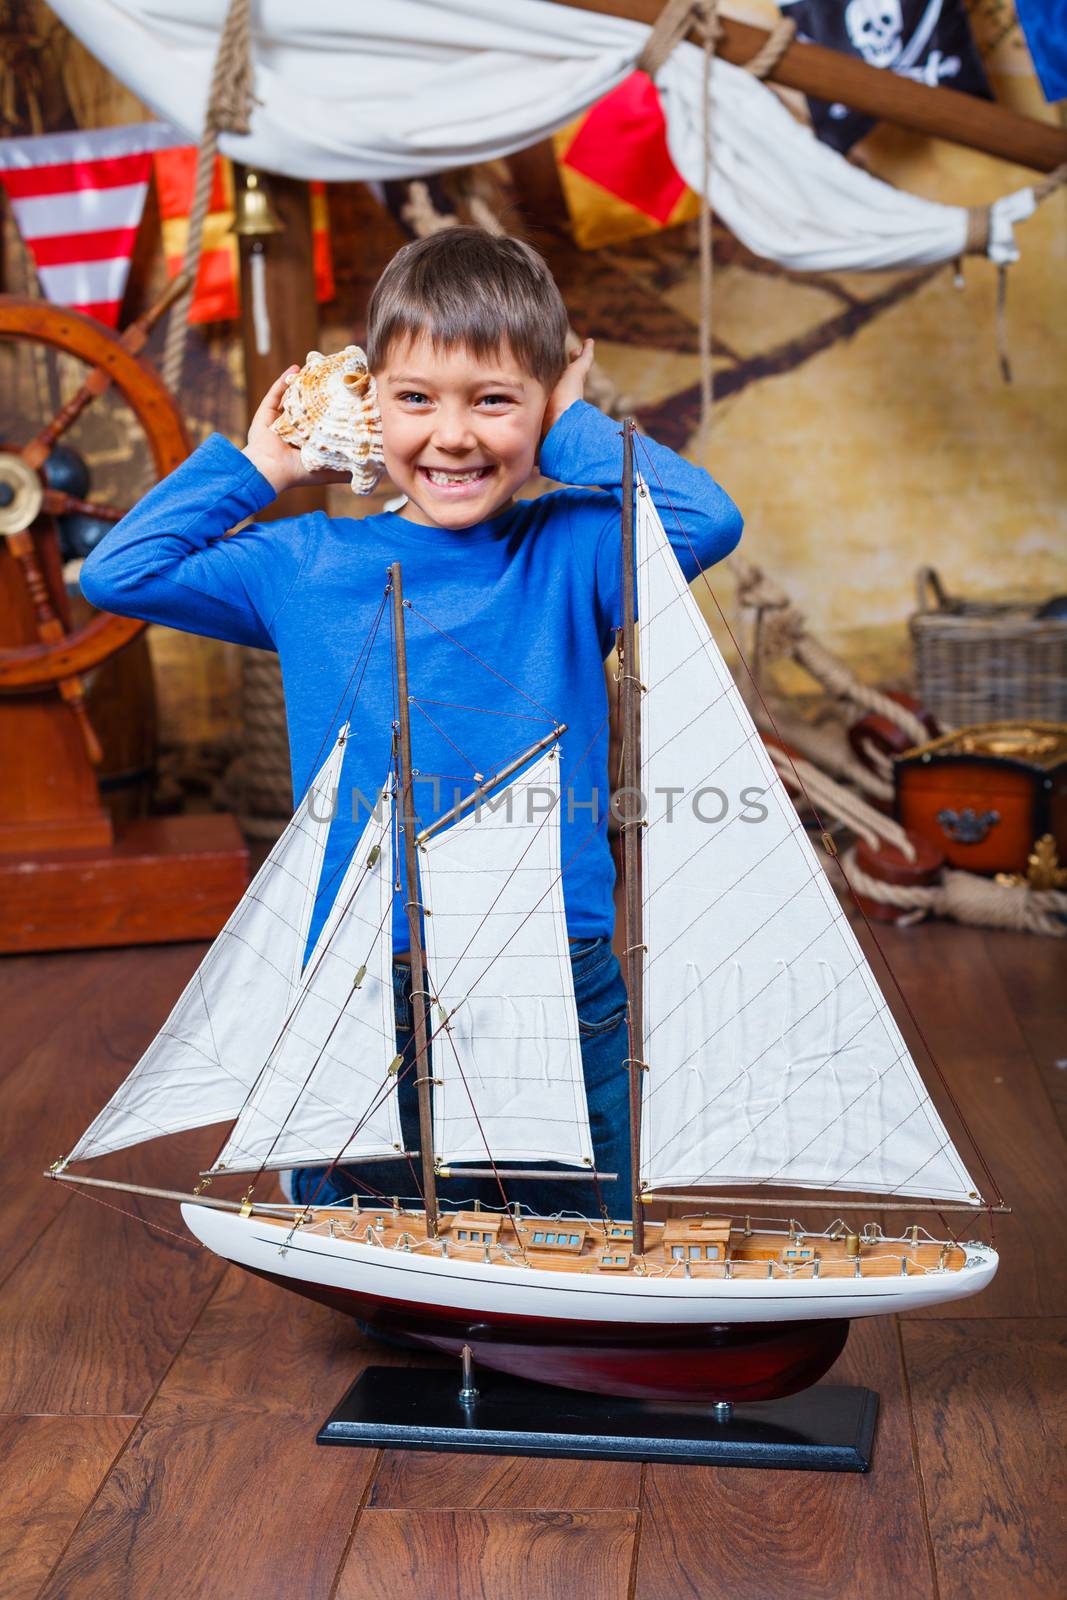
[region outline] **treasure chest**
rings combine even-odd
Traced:
[[[904,827],[938,847],[950,865],[982,874],[1027,873],[1028,860],[1037,841],[1048,834],[1060,863],[1067,859],[1067,723],[1005,721],[964,727],[906,752],[894,761],[895,814]]]

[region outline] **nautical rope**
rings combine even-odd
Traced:
[[[848,790],[802,757],[792,757],[778,747],[769,745],[767,752],[785,784],[802,792],[815,805],[832,813],[863,839],[870,849],[877,851],[887,842],[912,862],[916,859],[916,852],[904,829],[897,822],[878,811],[859,796]]]
[[[204,227],[213,187],[218,138],[221,132],[249,133],[253,101],[253,71],[251,57],[251,0],[231,0],[216,54],[205,119],[204,131],[198,153],[195,187],[182,268],[190,274],[189,288],[173,305],[169,318],[162,367],[164,382],[176,394],[181,380],[188,325],[188,313],[193,298],[201,253]]]
[[[712,349],[713,275],[714,270],[711,197],[712,147],[712,65],[716,45],[722,33],[717,0],[667,0],[636,62],[636,68],[654,78],[674,49],[692,29],[702,37],[704,57],[703,83],[701,203],[699,218],[700,303],[699,317],[700,407],[697,453],[701,458],[706,450],[711,427],[714,397],[714,375]],[[743,67],[754,76],[763,80],[773,71],[792,42],[797,26],[792,19],[780,19],[755,55]]]
[[[886,756],[886,773],[872,771],[859,760],[849,744],[845,729],[838,720],[814,724],[803,721],[781,697],[771,696],[770,713],[765,715],[759,705],[755,709],[754,719],[762,731],[773,732],[834,777],[846,779],[880,801],[892,801],[895,788],[891,780],[892,760]],[[873,750],[869,754],[874,760],[881,756],[881,751]]]
[[[1012,382],[1012,372],[1008,347],[1006,318],[1007,264],[998,262],[995,317],[995,331],[998,363],[1004,383]],[[990,241],[992,206],[967,207],[967,215],[964,254],[987,255]],[[1031,186],[1035,207],[1040,205],[1067,183],[1067,163],[1063,163]]]
[[[1006,885],[961,870],[945,869],[940,885],[907,887],[871,878],[858,866],[854,849],[845,855],[845,863],[854,886],[866,898],[913,913],[903,922],[916,922],[929,915],[943,916],[965,924],[1041,934],[1062,938],[1067,936],[1067,890],[1036,890],[1027,885]]]
[[[791,603],[785,593],[756,566],[734,556],[730,565],[737,578],[739,604],[754,608],[759,613],[761,632],[761,656],[787,655],[795,659],[834,695],[887,718],[917,744],[925,743],[929,737],[928,730],[918,717],[882,692],[861,682],[851,670],[808,632],[805,618]]]
[[[643,71],[653,78],[664,64],[678,43],[683,40],[694,24],[695,16],[702,10],[702,6],[692,0],[666,0],[665,5],[651,28],[646,42],[635,63],[636,69]]]
[[[764,43],[754,56],[743,64],[744,70],[761,80],[766,79],[773,72],[784,56],[796,36],[797,24],[792,18],[780,18],[773,27]]]

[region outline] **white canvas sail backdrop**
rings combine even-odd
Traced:
[[[559,816],[560,794],[558,749],[553,747],[480,811],[475,809],[419,847],[419,864],[425,917],[428,988],[450,1017],[443,1029],[438,1003],[433,1006],[434,1147],[442,1162],[467,1162],[544,1160],[591,1167],[593,1159],[562,891]]]
[[[261,0],[253,9],[254,108],[249,136],[223,135],[219,145],[234,160],[297,178],[367,181],[408,178],[503,156],[548,137],[630,74],[650,31],[643,24],[540,0],[327,0],[300,8],[285,0]],[[713,66],[711,202],[728,227],[751,249],[793,270],[859,270],[923,265],[957,257],[965,246],[967,211],[899,192],[852,165],[797,123],[768,88],[742,69],[718,59]],[[226,0],[52,0],[52,8],[90,50],[161,117],[199,141]],[[702,184],[703,58],[699,48],[683,42],[657,74],[673,161],[688,184],[699,192]],[[1033,191],[1024,188],[993,206],[989,253],[997,262],[1016,258],[1011,224],[1033,211]]]
[[[394,1153],[402,1148],[395,1078],[388,1072],[397,1050],[392,981],[392,907],[393,885],[392,806],[387,784],[355,848],[305,970],[301,992],[264,1069],[215,1164],[215,1169],[254,1170]]]
[[[66,1159],[71,1161],[91,1158],[163,1135],[236,1118],[282,1027],[300,986],[302,961],[344,752],[345,728],[284,831],[186,987],[157,1037]]]
[[[644,1186],[765,1184],[973,1201],[978,1193],[932,1104],[880,990],[679,567],[645,484],[638,481],[636,524],[642,736],[642,787],[647,803],[643,848],[645,1062],[640,1167]]]

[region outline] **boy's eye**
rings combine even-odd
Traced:
[[[513,403],[512,396],[505,394],[491,394],[482,396],[479,403],[493,405],[509,404]]]
[[[416,391],[404,391],[399,396],[400,400],[407,402],[417,402],[424,401],[428,398],[424,393]]]

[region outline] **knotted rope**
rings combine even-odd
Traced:
[[[202,139],[198,153],[195,186],[182,268],[190,274],[189,288],[175,303],[169,317],[162,367],[164,381],[174,394],[180,386],[188,327],[188,313],[194,295],[202,247],[203,231],[212,193],[219,133],[226,132],[248,134],[254,97],[251,52],[251,0],[230,0],[213,68]]]
[[[880,850],[885,843],[891,845],[910,861],[916,860],[916,852],[903,827],[850,790],[846,789],[810,762],[802,758],[792,757],[774,745],[767,745],[767,752],[786,787],[800,794],[817,806],[820,814],[830,812],[861,838],[873,852]]]
[[[852,890],[867,899],[905,912],[898,922],[906,926],[935,914],[961,923],[1064,938],[1067,934],[1067,890],[1037,890],[1027,884],[1010,885],[956,869],[944,868],[940,883],[928,886],[903,886],[872,877],[859,866],[855,846],[845,853],[843,865]],[[911,861],[917,853],[902,827],[805,761],[793,759],[772,745],[767,751],[785,786],[804,793],[818,805],[820,812],[834,815],[876,852],[887,843]]]
[[[908,887],[871,878],[858,866],[854,849],[844,856],[848,876],[856,891],[866,898],[912,913],[899,920],[904,923],[917,922],[929,915],[945,916],[962,923],[1058,937],[1067,937],[1067,890],[1036,890],[1027,885],[1007,885],[963,871],[945,868],[940,885]]]

